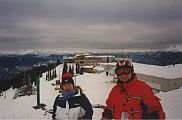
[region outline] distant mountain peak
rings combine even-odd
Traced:
[[[63,48],[55,49],[57,48],[49,49],[25,49],[9,50],[1,50],[0,55],[14,54],[21,55],[25,55],[29,54],[40,56],[47,56],[51,54],[55,54],[60,55],[69,54],[86,53],[119,53],[136,52],[154,52],[161,51],[166,52],[171,51],[178,52],[182,52],[182,44],[176,45],[177,44],[173,44],[165,48],[151,49],[146,48],[144,49],[140,48],[136,49],[96,49],[92,48],[94,49],[80,48]]]
[[[168,51],[173,51],[182,52],[182,45],[178,45],[175,44],[171,45],[164,50]]]

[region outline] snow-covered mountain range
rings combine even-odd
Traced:
[[[57,54],[63,54],[68,53],[72,54],[77,53],[117,53],[134,52],[170,52],[168,51],[175,52],[182,52],[182,45],[178,44],[180,45],[171,45],[165,48],[155,49],[138,49],[140,48],[134,49],[95,49],[79,48],[67,48],[51,49],[25,49],[9,50],[1,50],[0,55],[15,54],[21,55],[30,54],[40,55],[44,56],[42,55]]]
[[[117,58],[129,58],[133,61],[137,63],[149,64],[154,65],[165,65],[178,64],[182,63],[182,47],[179,45],[174,45],[169,47],[166,49],[160,50],[136,49],[138,50],[130,49],[82,49],[78,49],[74,48],[70,49],[69,48],[65,49],[36,49],[32,50],[28,49],[24,50],[4,51],[1,51],[0,56],[0,80],[3,79],[8,79],[8,77],[11,73],[15,73],[20,72],[25,68],[30,68],[33,66],[44,64],[49,61],[58,61],[56,60],[63,61],[63,56],[74,56],[76,52],[77,53],[90,53],[96,56],[103,55],[111,55],[116,57]]]

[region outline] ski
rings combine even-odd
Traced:
[[[44,115],[44,116],[48,114],[49,112],[49,114],[53,114],[53,109],[46,109]]]

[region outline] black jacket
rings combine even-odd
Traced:
[[[92,106],[85,94],[81,93],[79,89],[78,89],[79,91],[77,95],[76,93],[76,95],[72,97],[67,100],[64,98],[63,98],[62,94],[58,95],[55,100],[53,108],[53,113],[52,118],[55,119],[61,120],[64,119],[92,119],[93,111]]]

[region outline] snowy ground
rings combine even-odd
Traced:
[[[36,95],[19,97],[16,99],[12,99],[15,92],[16,91],[11,89],[3,93],[3,96],[0,97],[0,119],[51,119],[51,114],[44,115],[45,111],[44,111],[40,109],[34,110],[32,106],[36,106]],[[111,82],[112,78],[111,76],[106,76],[104,71],[104,73],[98,74],[93,74],[85,73],[84,75],[80,75],[75,78],[74,78],[76,82],[76,85],[80,85],[89,99],[92,104],[105,104],[105,101],[111,89],[115,84]],[[182,101],[181,103],[182,97],[182,88],[168,92],[160,92],[160,93],[156,95],[161,98],[161,102],[166,113],[167,117],[167,119],[181,119],[182,109]],[[53,105],[55,98],[59,93],[58,91],[54,90],[55,86],[50,85],[55,82],[58,78],[55,79],[51,81],[46,81],[45,78],[45,72],[40,80],[40,83],[41,103],[47,104],[46,109],[51,109]],[[102,110],[100,109],[94,108],[94,114],[93,118],[96,119],[100,119]],[[62,65],[61,65],[57,67],[57,72],[60,73],[62,69]]]

